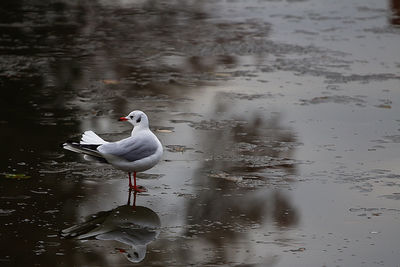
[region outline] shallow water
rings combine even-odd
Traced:
[[[185,266],[189,265],[310,266],[397,266],[399,262],[399,186],[400,100],[399,1],[316,1],[122,1],[2,1],[0,23],[1,151],[0,260],[1,266],[109,266],[130,265]],[[128,135],[131,129],[116,119],[135,109],[142,109],[149,115],[151,127],[164,145],[164,159],[154,168],[138,175],[139,180],[149,191],[135,196],[127,191],[127,175],[106,165],[89,163],[59,147],[66,140],[78,140],[81,132],[92,129],[108,140],[117,140]],[[69,236],[61,231],[75,225],[86,226]],[[114,234],[93,234],[97,227],[112,229]],[[138,209],[131,207],[134,200]]]

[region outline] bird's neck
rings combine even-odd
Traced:
[[[132,131],[131,134],[132,135],[133,135],[138,132],[145,130],[148,130],[149,128],[145,126],[141,125],[137,125],[139,126],[135,126]]]

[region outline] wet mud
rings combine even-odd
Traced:
[[[0,266],[189,266],[395,266],[399,264],[400,169],[399,165],[400,97],[400,54],[399,1],[275,1],[17,1],[0,2],[0,134],[3,141],[0,156]],[[134,194],[128,191],[128,175],[105,164],[89,163],[79,156],[62,150],[60,144],[67,140],[78,140],[83,131],[91,129],[107,140],[118,140],[130,134],[131,129],[116,120],[134,109],[142,109],[149,116],[151,128],[164,145],[163,160],[154,168],[138,175],[138,181],[148,189],[147,193]]]

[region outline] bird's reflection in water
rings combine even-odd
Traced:
[[[108,211],[102,211],[89,216],[87,220],[61,231],[61,236],[75,238],[81,240],[95,239],[100,240],[113,240],[129,246],[129,248],[116,248],[116,250],[126,256],[128,260],[135,263],[140,262],[145,258],[147,245],[158,237],[161,225],[159,216],[152,210],[146,207],[140,206],[136,206],[136,192],[133,193],[134,196],[132,205],[130,204],[131,200],[132,191],[130,190],[127,204]]]

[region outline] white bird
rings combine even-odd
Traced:
[[[135,110],[125,117],[121,117],[118,121],[126,121],[130,123],[134,126],[130,137],[121,140],[116,142],[108,142],[104,140],[92,131],[86,131],[82,136],[80,143],[70,142],[63,143],[63,148],[75,152],[80,153],[85,155],[85,159],[93,159],[109,163],[118,169],[128,172],[129,182],[129,188],[139,192],[143,192],[147,189],[136,185],[136,172],[141,172],[150,169],[160,161],[163,151],[162,144],[149,128],[149,123],[147,115],[143,111]],[[134,174],[134,183],[132,186],[131,177],[132,171]]]

